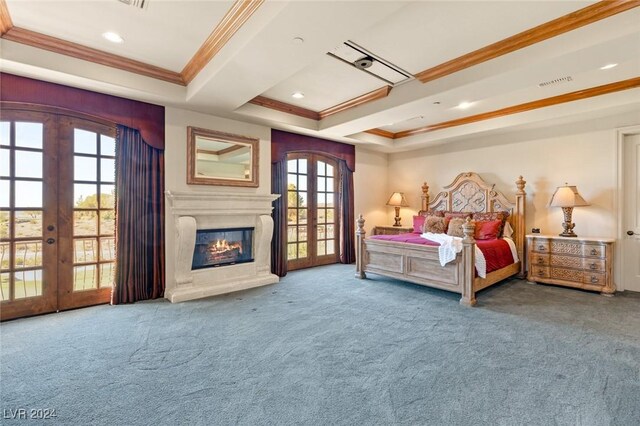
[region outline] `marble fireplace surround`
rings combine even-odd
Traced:
[[[176,235],[175,244],[175,265],[174,280],[167,280],[168,285],[165,291],[165,298],[172,302],[178,302],[227,293],[278,282],[279,278],[270,272],[271,239],[273,234],[272,202],[280,196],[276,194],[262,195],[239,193],[208,193],[165,191],[170,212],[175,222]],[[254,256],[253,262],[194,270],[191,269],[197,229],[222,229],[239,227],[255,227],[253,244]]]

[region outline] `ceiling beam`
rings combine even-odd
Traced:
[[[0,36],[4,35],[8,31],[14,26],[7,7],[5,0],[0,0]]]
[[[320,119],[323,119],[329,116],[355,107],[375,100],[387,97],[391,91],[392,87],[388,85],[375,90],[352,99],[334,106],[318,112]]]
[[[264,2],[264,0],[237,0],[191,59],[183,69],[181,73],[182,77],[187,84],[191,82],[198,74],[226,44],[231,38]]]
[[[321,119],[318,112],[307,109],[269,98],[262,96],[258,96],[247,102],[249,103],[279,111],[290,114],[296,115],[301,117],[306,118],[312,119],[317,121]]]
[[[185,83],[180,74],[169,70],[92,48],[18,27],[13,27],[1,37],[4,39],[31,46],[56,53],[107,66],[184,86]]]
[[[424,83],[431,81],[521,49],[609,17],[640,6],[640,0],[603,0],[589,6],[540,25],[474,51],[415,74],[415,78]]]

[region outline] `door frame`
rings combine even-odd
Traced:
[[[290,271],[332,264],[339,263],[340,259],[341,236],[340,232],[341,226],[340,212],[342,208],[342,195],[340,191],[340,181],[341,179],[339,163],[339,159],[329,154],[313,151],[291,151],[286,154],[286,160],[305,158],[308,160],[307,171],[308,182],[307,193],[313,195],[308,197],[307,236],[314,235],[314,245],[308,238],[308,257],[304,259],[287,260],[287,270]],[[316,161],[331,161],[334,168],[334,192],[335,196],[334,201],[334,255],[317,256],[317,245],[316,234],[318,225],[315,213],[317,210],[317,174]],[[285,254],[288,243],[288,232],[285,232],[286,237],[284,242],[285,248]],[[288,230],[288,223],[285,223],[285,229]],[[288,201],[288,189],[286,196]],[[314,256],[310,255],[314,252]],[[288,205],[286,209],[288,212]]]
[[[622,245],[621,241],[625,238],[624,207],[624,144],[626,136],[640,134],[640,125],[635,125],[616,129],[616,153],[617,187],[615,193],[617,212],[617,239],[620,243],[616,244],[615,253],[615,269],[618,273],[613,275],[618,278],[615,281],[617,291],[624,291],[625,275],[625,270],[624,257],[622,253]]]

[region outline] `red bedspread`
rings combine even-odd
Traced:
[[[513,255],[508,243],[503,239],[496,239],[492,240],[476,240],[476,244],[485,257],[487,273],[500,269],[514,263]],[[373,239],[424,245],[437,246],[440,244],[421,237],[419,233],[406,233],[408,234],[390,235],[378,235],[367,237]]]

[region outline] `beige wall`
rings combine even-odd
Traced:
[[[225,192],[263,194],[271,194],[270,137],[270,128],[226,119],[185,110],[167,107],[165,111],[165,191],[209,192],[216,193]],[[260,139],[259,182],[259,188],[228,187],[203,185],[186,185],[186,174],[187,126],[193,126],[246,136]],[[166,214],[165,238],[166,244],[166,272],[167,288],[173,287],[176,254],[175,253],[175,237],[176,229],[169,205],[166,205]]]
[[[563,216],[560,208],[548,208],[547,205],[556,187],[567,182],[576,186],[591,206],[574,209],[573,219],[576,224],[575,232],[582,236],[615,237],[617,216],[614,199],[617,186],[616,175],[616,138],[614,130],[603,130],[586,133],[528,140],[500,146],[486,146],[455,152],[434,152],[429,150],[389,155],[389,173],[399,185],[399,190],[405,191],[412,206],[419,207],[421,182],[427,180],[432,198],[460,172],[471,171],[479,173],[487,182],[496,184],[496,188],[512,198],[517,177],[521,174],[527,182],[527,207],[526,228],[528,233],[532,227],[540,227],[543,233],[557,234],[562,231]]]
[[[388,161],[388,154],[368,150],[360,147],[356,147],[356,171],[354,175],[354,202],[355,218],[361,213],[366,220],[365,227],[368,233],[374,225],[392,225],[393,221],[389,222],[387,214],[390,207],[386,207],[385,204],[390,194],[388,188],[388,175],[387,171]]]

